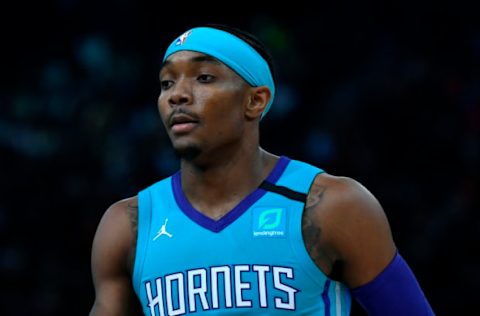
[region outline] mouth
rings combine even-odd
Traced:
[[[172,132],[178,134],[190,132],[192,130],[197,126],[198,122],[199,121],[189,115],[185,114],[181,113],[183,114],[179,114],[173,115],[169,121],[169,125]]]

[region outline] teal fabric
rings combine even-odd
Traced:
[[[190,205],[181,188],[180,172],[153,185],[139,193],[139,215],[137,248],[133,280],[135,289],[146,315],[181,315],[193,313],[211,315],[349,315],[351,300],[349,291],[344,285],[329,279],[312,261],[304,245],[301,229],[302,214],[305,203],[290,199],[280,194],[258,188],[228,214],[234,214],[220,225],[215,221],[206,217]],[[316,175],[324,171],[304,163],[282,157],[267,180],[273,180],[274,184],[284,186],[301,193],[307,193]]]

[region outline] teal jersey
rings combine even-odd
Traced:
[[[193,207],[183,193],[180,172],[154,184],[139,193],[139,207],[137,247],[133,275],[133,285],[142,305],[145,315],[183,315],[192,313],[210,315],[325,315],[332,316],[349,315],[351,303],[350,292],[346,286],[327,277],[315,264],[306,250],[302,235],[302,215],[308,191],[314,179],[322,170],[305,163],[282,156],[266,180],[220,220],[214,220],[204,215]]]

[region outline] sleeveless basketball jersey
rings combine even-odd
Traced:
[[[351,302],[350,292],[345,285],[330,279],[318,269],[305,248],[301,230],[302,214],[307,193],[316,175],[323,171],[308,164],[282,156],[265,181],[227,214],[217,221],[205,216],[191,205],[182,191],[180,172],[154,184],[139,193],[139,208],[137,248],[133,276],[134,288],[141,302],[145,315],[181,315],[194,313],[204,315],[324,315],[332,316],[349,315]]]

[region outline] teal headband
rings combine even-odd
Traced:
[[[226,65],[234,71],[250,85],[254,87],[267,86],[271,92],[271,98],[262,114],[262,118],[269,110],[273,101],[275,93],[275,87],[273,78],[268,64],[264,58],[251,46],[241,39],[225,31],[213,28],[205,27],[198,27],[190,30],[181,35],[171,43],[166,52],[163,61],[164,61],[171,55],[179,51],[194,51],[206,54],[217,59]]]

